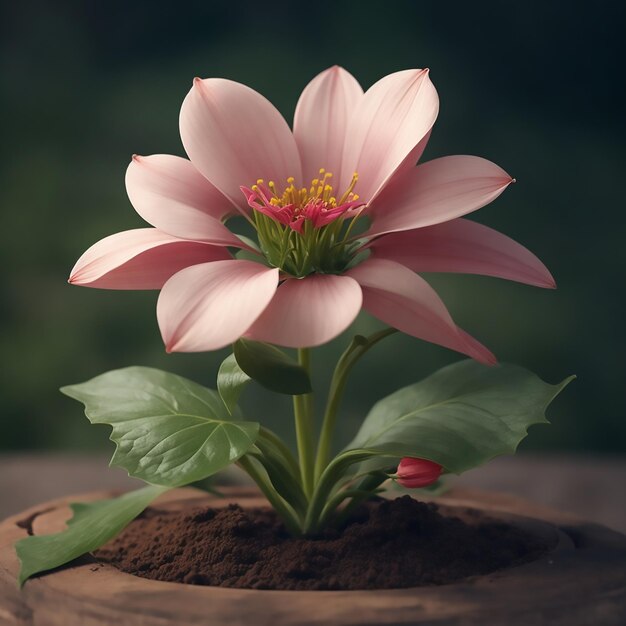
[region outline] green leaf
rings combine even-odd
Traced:
[[[60,566],[88,552],[95,550],[113,538],[148,506],[151,501],[169,488],[150,485],[116,498],[88,503],[75,503],[70,505],[74,514],[66,530],[56,534],[40,536],[30,536],[19,541],[15,545],[16,552],[21,564],[19,579],[20,587],[31,575]]]
[[[218,393],[182,377],[155,369],[143,367],[130,367],[103,374],[85,383],[61,388],[63,393],[85,404],[85,412],[91,423],[112,425],[113,429],[110,437],[117,445],[111,464],[123,467],[132,475],[154,484],[175,487],[203,479],[223,469],[243,456],[254,445],[260,424],[236,420],[229,415]]]
[[[431,460],[443,466],[446,470],[457,474],[485,463],[496,456],[514,452],[530,426],[539,423],[547,423],[544,413],[550,402],[575,377],[571,377],[556,385],[547,384],[529,371],[515,365],[484,366],[468,360],[445,367],[421,382],[401,389],[375,404],[363,423],[356,437],[346,449],[366,449],[378,455],[397,458],[407,456]]]
[[[234,345],[234,354],[237,362],[242,370],[251,378],[271,391],[289,395],[298,395],[310,393],[312,389],[308,374],[305,369],[292,358],[279,349],[272,345],[240,338]]]
[[[232,415],[234,410],[237,405],[240,394],[248,383],[252,380],[239,366],[233,353],[223,361],[218,372],[217,381],[218,392],[228,411]]]

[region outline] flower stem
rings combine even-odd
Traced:
[[[301,534],[300,523],[297,516],[289,504],[279,496],[274,488],[270,483],[264,472],[260,471],[256,464],[255,460],[247,456],[244,456],[239,459],[238,464],[252,479],[257,485],[275,510],[280,516],[290,533],[296,536]]]
[[[299,472],[299,466],[291,451],[281,438],[272,431],[261,426],[260,433],[260,437],[272,443],[280,452],[284,460],[288,465],[291,472],[295,477]]]
[[[350,465],[363,461],[370,457],[372,454],[364,450],[357,449],[343,452],[332,460],[323,471],[320,477],[316,482],[314,491],[310,499],[308,508],[304,524],[304,534],[310,534],[316,532],[319,526],[319,517],[327,503],[334,486]]]
[[[379,492],[384,490],[374,488],[374,489],[365,491],[357,489],[350,489],[339,492],[329,499],[320,516],[318,524],[318,528],[324,528],[327,524],[330,518],[337,513],[337,509],[344,500],[351,498],[353,503],[358,498],[362,498],[366,500]],[[351,508],[349,512],[350,514],[353,509]],[[359,503],[363,501],[359,499]]]
[[[343,525],[358,506],[363,502],[370,498],[389,477],[381,472],[373,472],[364,478],[360,483],[357,488],[352,490],[351,499],[339,513],[336,518],[335,522],[337,526]],[[331,511],[327,511],[327,515],[331,513]]]
[[[314,439],[313,416],[313,393],[298,395],[294,395],[293,400],[296,434],[298,452],[302,485],[306,496],[310,497],[313,491],[314,483]],[[310,374],[310,352],[308,348],[299,348],[298,353],[298,360],[301,366]]]
[[[259,436],[255,445],[247,455],[256,459],[263,467],[267,473],[268,479],[277,492],[293,509],[299,515],[305,515],[308,508],[308,500],[305,495],[300,480],[299,468],[296,462],[294,471],[281,452],[271,441]]]
[[[329,461],[331,450],[332,438],[335,426],[338,409],[340,405],[349,373],[358,360],[373,346],[381,340],[397,331],[392,328],[387,328],[371,335],[366,338],[362,336],[356,336],[346,350],[339,359],[332,378],[318,446],[315,468],[315,481],[319,480]]]

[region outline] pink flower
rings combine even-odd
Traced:
[[[408,488],[421,488],[432,484],[438,480],[443,470],[442,466],[434,462],[424,459],[406,457],[401,459],[396,472],[395,479],[401,486]]]
[[[93,245],[78,261],[69,278],[72,284],[113,289],[161,289],[157,307],[158,323],[168,351],[203,351],[221,348],[243,336],[288,347],[311,347],[331,340],[349,326],[362,307],[387,324],[413,336],[453,349],[486,363],[496,362],[490,351],[456,325],[438,295],[416,272],[460,272],[490,275],[543,287],[555,287],[551,274],[533,254],[504,235],[461,217],[494,200],[514,180],[495,164],[476,156],[446,156],[414,167],[426,145],[438,111],[438,96],[426,70],[405,70],[384,77],[364,93],[356,80],[342,68],[334,67],[319,74],[304,90],[296,108],[293,132],[270,102],[249,87],[224,79],[195,79],[180,112],[180,132],[189,160],[171,155],[134,156],[125,177],[129,197],[138,214],[155,227],[117,233]],[[229,231],[224,222],[236,215],[245,217],[256,230],[259,247]],[[246,260],[231,256],[235,249],[245,250]],[[363,221],[370,222],[364,234],[356,235]]]

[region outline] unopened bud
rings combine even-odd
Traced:
[[[442,466],[434,462],[424,459],[406,457],[401,459],[397,469],[396,474],[393,478],[402,486],[408,488],[421,488],[432,484],[438,480],[443,470]]]

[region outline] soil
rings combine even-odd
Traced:
[[[447,584],[475,575],[482,575],[537,559],[550,549],[545,540],[515,526],[489,518],[477,511],[469,509],[453,516],[440,514],[437,505],[420,503],[407,495],[393,500],[374,500],[362,506],[342,530],[330,529],[315,538],[292,538],[270,508],[242,508],[238,505],[172,512],[149,509],[116,538],[93,554],[99,561],[109,563],[125,572],[150,579],[191,584],[257,589],[320,590],[385,589]]]

